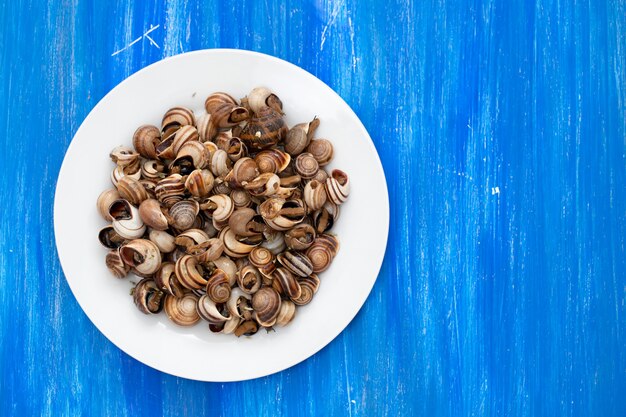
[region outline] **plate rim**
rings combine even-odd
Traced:
[[[73,296],[83,313],[107,341],[111,343],[118,349],[142,364],[163,373],[186,379],[207,382],[231,382],[251,380],[279,373],[307,360],[322,350],[332,342],[350,325],[367,301],[380,275],[389,242],[390,214],[390,206],[389,193],[385,171],[379,154],[369,133],[358,116],[352,108],[339,94],[323,81],[305,69],[293,63],[278,57],[264,53],[250,50],[233,48],[206,48],[187,52],[166,57],[142,68],[120,81],[103,96],[99,100],[87,114],[74,134],[65,152],[56,179],[53,207],[53,229],[56,253],[65,281],[68,285]],[[351,315],[345,326],[331,333],[332,337],[320,344],[314,344],[313,349],[308,349],[303,356],[287,362],[270,372],[252,373],[244,378],[196,378],[170,370],[166,371],[141,359],[121,347],[104,332],[87,312],[65,272],[64,262],[60,257],[58,231],[60,221],[57,215],[59,181],[67,167],[67,155],[75,144],[75,139],[93,114],[100,108],[109,96],[129,81],[141,75],[156,66],[193,55],[204,55],[206,54],[240,54],[254,56],[272,61],[280,65],[285,65],[292,70],[299,71],[316,82],[320,83],[333,95],[343,103],[359,127],[365,134],[367,145],[376,157],[379,170],[382,174],[382,184],[385,196],[382,200],[385,213],[384,236],[384,249],[379,255],[378,266],[373,280],[362,303]]]

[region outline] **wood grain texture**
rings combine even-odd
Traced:
[[[591,2],[556,0],[500,2],[484,0],[406,1],[235,2],[203,3],[181,0],[162,2],[59,0],[0,0],[0,130],[2,151],[0,196],[0,415],[107,415],[111,416],[288,415],[567,416],[626,416],[626,154],[626,3],[615,0]],[[101,97],[128,75],[164,57],[196,49],[217,47],[243,48],[269,53],[299,65],[325,81],[351,105],[371,134],[386,169],[391,202],[391,229],[385,262],[373,292],[355,320],[334,342],[310,359],[279,374],[243,383],[217,384],[195,382],[166,375],[138,363],[107,342],[81,311],[64,280],[55,250],[52,221],[55,181],[66,149],[81,122]]]

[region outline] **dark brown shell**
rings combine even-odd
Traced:
[[[157,159],[156,146],[161,142],[161,134],[158,128],[152,125],[142,125],[133,133],[133,145],[136,151],[142,156],[149,159]]]
[[[218,303],[224,303],[228,301],[230,297],[231,293],[231,288],[227,274],[221,269],[216,269],[210,277],[207,282],[206,289],[206,294],[213,302]]]
[[[285,123],[281,115],[274,110],[268,107],[264,107],[256,116],[250,119],[240,134],[240,138],[246,145],[250,149],[263,149],[275,145],[282,140],[288,131]]]
[[[163,298],[164,294],[153,280],[149,278],[144,278],[134,288],[132,293],[134,302],[138,309],[145,314],[155,314],[161,311],[163,304]]]
[[[281,300],[280,295],[272,287],[263,287],[254,294],[252,298],[252,307],[255,312],[256,318],[259,324],[264,327],[271,327],[276,321],[276,319],[280,310]]]

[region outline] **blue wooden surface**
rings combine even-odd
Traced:
[[[401,1],[239,2],[203,3],[181,0],[158,2],[59,0],[0,0],[0,139],[2,155],[0,185],[0,415],[103,415],[118,416],[277,415],[289,411],[291,415],[566,416],[626,416],[626,157],[626,4],[622,1]],[[131,359],[106,340],[82,313],[64,280],[54,246],[52,214],[55,181],[65,151],[78,126],[99,99],[128,75],[166,56],[211,47],[245,48],[272,54],[299,65],[325,81],[351,105],[370,132],[386,169],[391,201],[391,232],[384,265],[370,298],[347,330],[316,356],[280,374],[242,383],[218,384],[194,382],[162,374]]]

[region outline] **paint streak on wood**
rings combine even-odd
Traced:
[[[626,4],[613,0],[589,3],[560,0],[497,2],[487,0],[378,2],[374,1],[262,2],[243,1],[209,4],[176,0],[166,2],[14,0],[0,6],[0,141],[2,154],[0,188],[0,415],[49,415],[171,416],[225,415],[423,415],[436,416],[483,415],[626,415],[626,315],[625,306],[626,274]],[[391,232],[385,261],[375,288],[359,315],[333,343],[309,360],[279,374],[248,382],[227,384],[200,383],[164,375],[133,360],[109,343],[82,313],[63,278],[53,242],[52,213],[55,180],[66,148],[81,122],[101,97],[130,74],[164,57],[191,50],[216,47],[245,48],[272,54],[301,66],[329,84],[353,107],[372,135],[387,174],[391,204]]]

